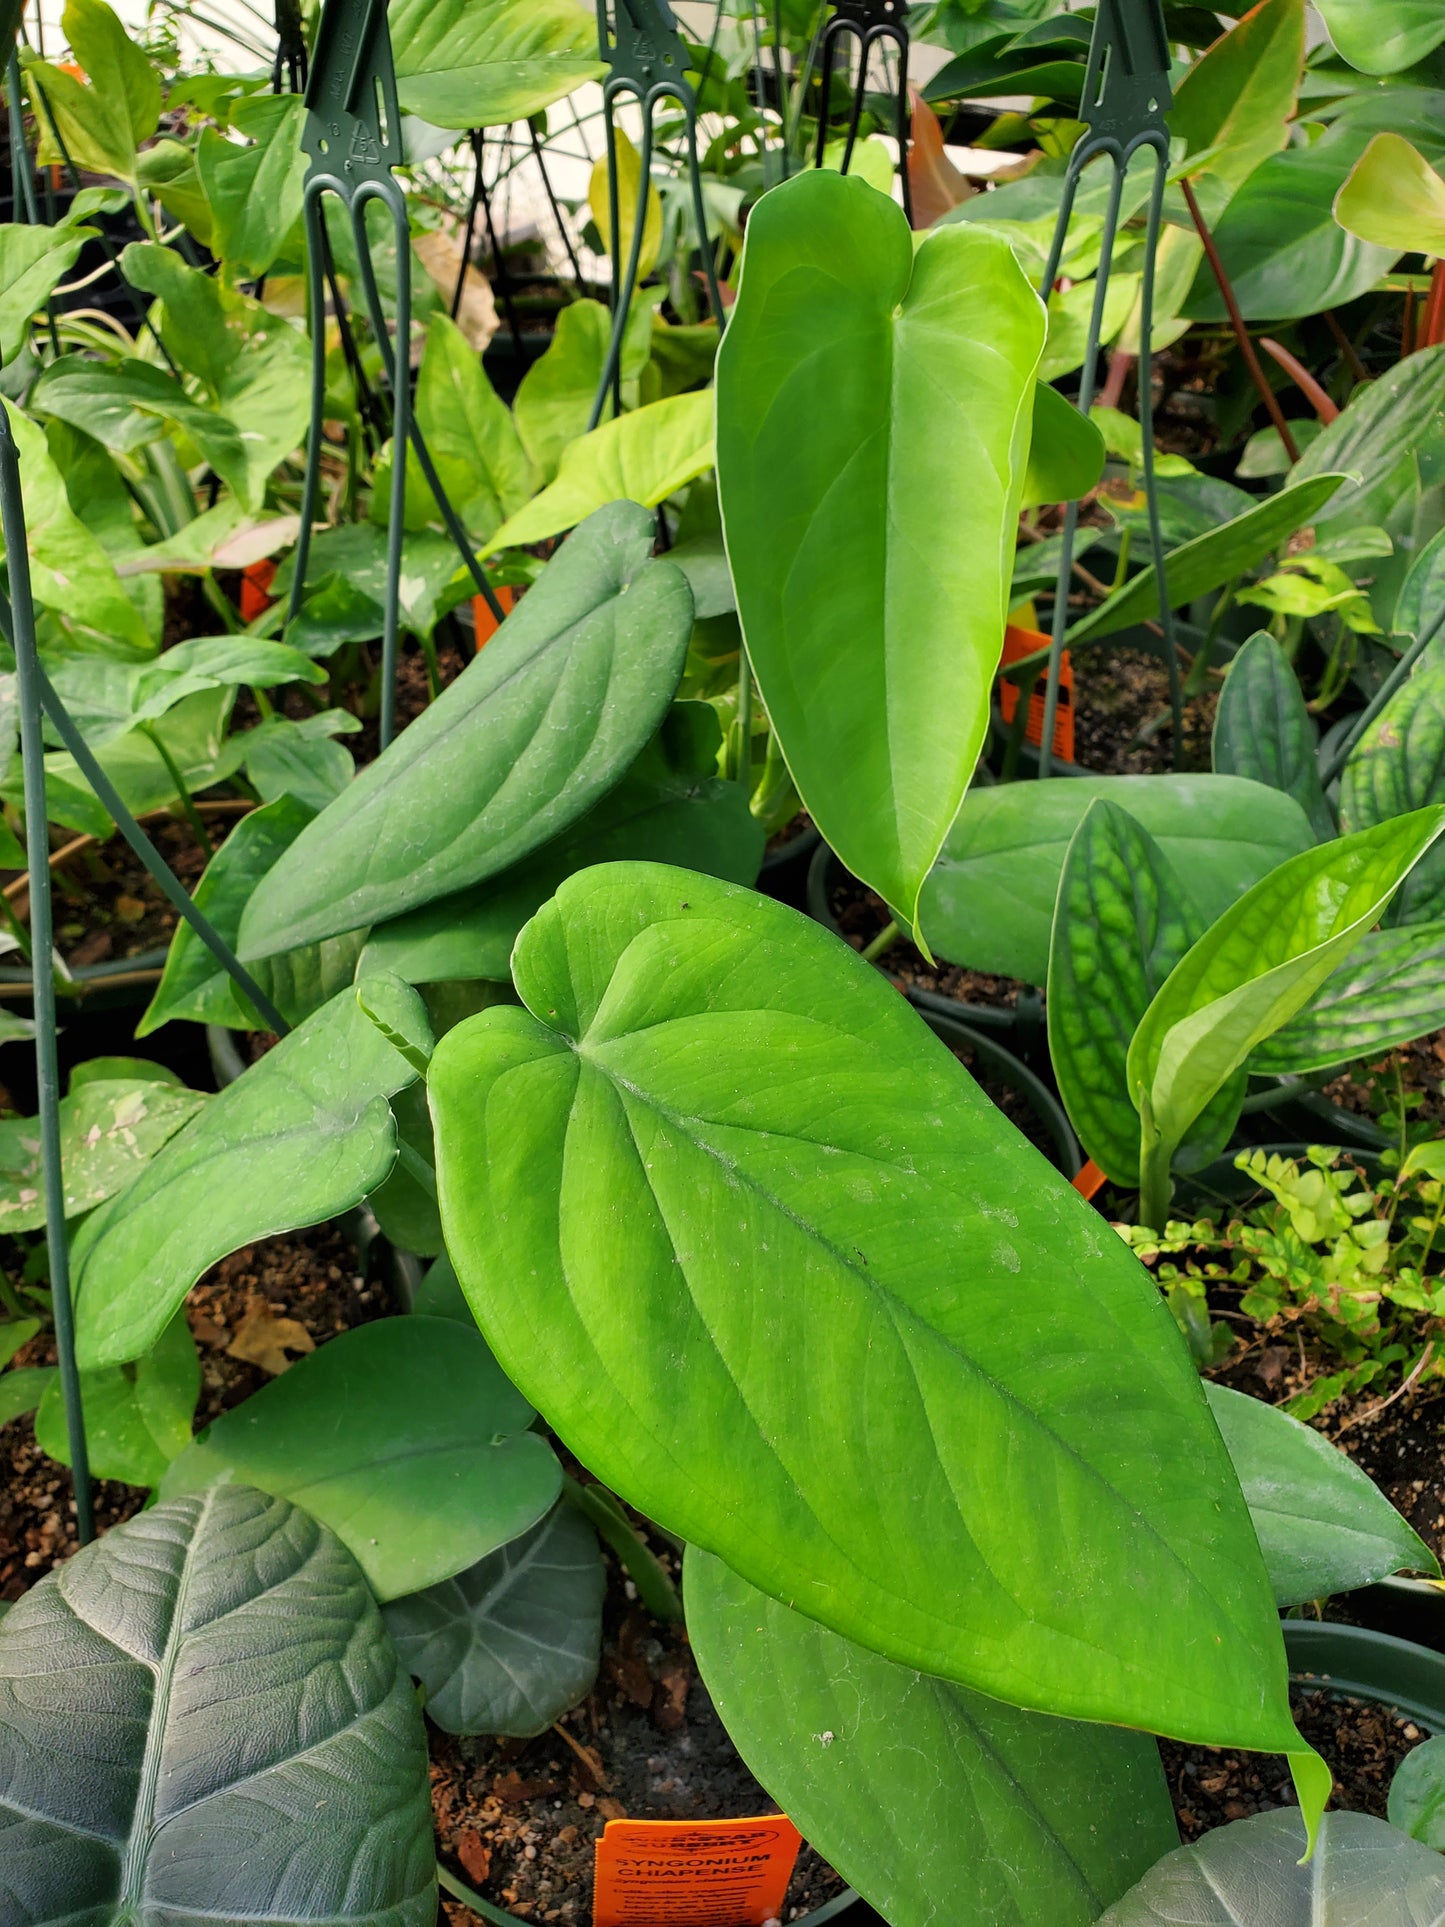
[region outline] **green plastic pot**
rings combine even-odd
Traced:
[[[1445,1733],[1445,1653],[1370,1627],[1300,1619],[1284,1621],[1284,1637],[1292,1675],[1300,1683],[1342,1696],[1366,1699],[1394,1710],[1432,1734]]]

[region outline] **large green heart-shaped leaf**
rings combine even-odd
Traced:
[[[923,893],[922,925],[933,948],[954,963],[1043,985],[1047,977],[1051,928],[1065,853],[1091,803],[1100,797],[1119,804],[1157,841],[1205,923],[1211,923],[1255,881],[1313,841],[1308,820],[1292,798],[1246,779],[1208,775],[1089,777],[1003,785],[970,791]]]
[[[1366,73],[1383,75],[1397,72],[1417,64],[1445,38],[1445,17],[1435,0],[1315,0],[1336,49],[1349,64]]]
[[[354,1554],[379,1598],[391,1599],[444,1580],[528,1530],[558,1497],[562,1473],[551,1447],[529,1427],[536,1414],[501,1372],[479,1333],[442,1318],[406,1317],[376,1321],[339,1335],[212,1424],[167,1470],[161,1492],[167,1499],[223,1480],[253,1485],[294,1501],[334,1530]]]
[[[598,1669],[605,1573],[595,1531],[571,1505],[562,1502],[526,1533],[447,1581],[391,1602],[384,1616],[404,1664],[422,1684],[428,1716],[445,1732],[536,1737],[588,1693]]]
[[[1287,145],[1305,58],[1305,0],[1267,0],[1253,7],[1197,59],[1176,90],[1169,121],[1171,134],[1185,139],[1190,156],[1208,153],[1207,172],[1234,187],[1241,185],[1261,162]]]
[[[1445,920],[1369,932],[1299,1014],[1252,1052],[1249,1069],[1257,1074],[1302,1075],[1384,1052],[1445,1027]]]
[[[931,230],[916,247],[900,208],[860,179],[811,170],[767,194],[750,215],[739,296],[717,362],[719,495],[743,632],[774,729],[803,802],[845,863],[913,924],[921,888],[971,778],[987,724],[990,688],[1002,648],[1044,322],[1043,310],[1003,236],[960,224]]]
[[[715,774],[722,735],[710,705],[692,702],[674,705],[658,735],[616,787],[566,833],[496,879],[387,924],[372,933],[360,966],[363,973],[388,968],[413,983],[476,978],[506,979],[517,934],[568,874],[601,862],[624,859],[669,863],[747,885],[756,880],[764,849],[764,830],[750,812],[744,788]]]
[[[1141,1113],[1146,1159],[1171,1155],[1202,1110],[1261,1042],[1297,1014],[1374,924],[1403,879],[1445,829],[1445,807],[1425,809],[1312,849],[1282,864],[1221,917],[1170,974],[1135,1033],[1128,1060],[1129,1091]]]
[[[1394,481],[1403,460],[1445,432],[1445,349],[1443,345],[1414,352],[1375,381],[1358,389],[1347,407],[1310,444],[1291,473],[1294,484],[1323,479],[1330,473],[1345,473],[1351,479],[1315,511],[1314,521],[1382,521],[1391,507]]]
[[[425,1733],[416,1701],[357,1564],[326,1528],[285,1502],[233,1485],[157,1507],[112,1530],[47,1576],[7,1613],[0,1628],[0,1843],[8,1920],[101,1926],[163,1921],[172,1927],[267,1921],[304,1927],[433,1927],[436,1903]]]
[[[1292,795],[1307,815],[1318,838],[1334,836],[1335,826],[1323,792],[1316,756],[1317,730],[1307,708],[1297,675],[1279,644],[1266,631],[1258,631],[1241,646],[1229,668],[1217,708],[1213,732],[1212,761],[1217,772],[1251,779]]]
[[[495,875],[567,828],[615,784],[662,720],[682,671],[692,617],[692,596],[681,570],[651,559],[653,519],[635,503],[615,502],[595,515],[567,542],[486,648],[448,689],[302,833],[260,883],[241,922],[242,955],[260,958],[390,918]]]
[[[1207,1833],[1198,1842],[1168,1855],[1126,1897],[1100,1917],[1098,1927],[1265,1927],[1388,1927],[1445,1927],[1445,1864],[1440,1855],[1374,1817],[1349,1811],[1325,1815],[1313,1856],[1305,1861],[1305,1831],[1295,1810],[1275,1809]]]
[[[751,1587],[718,1559],[692,1548],[684,1566],[688,1631],[706,1682],[733,1740],[755,1775],[829,1862],[896,1927],[928,1927],[944,1918],[960,1927],[1089,1927],[1178,1837],[1155,1745],[1144,1735],[1030,1714],[897,1664],[844,1638]]]
[[[393,0],[388,11],[401,108],[441,127],[461,129],[498,125],[529,118],[588,80],[602,77],[595,17],[572,0]]]
[[[79,1357],[86,1367],[125,1363],[148,1350],[207,1266],[254,1239],[323,1221],[351,1207],[379,1184],[395,1158],[396,1138],[388,1097],[413,1082],[416,1071],[386,1040],[360,1007],[354,992],[344,991],[278,1044],[175,1136],[127,1189],[87,1219],[74,1244]],[[427,1022],[417,998],[417,1022]]]
[[[1129,1093],[1125,1064],[1133,1034],[1159,988],[1204,928],[1157,841],[1125,809],[1102,797],[1091,804],[1069,847],[1060,881],[1050,950],[1047,1010],[1050,1058],[1063,1100],[1086,1153],[1116,1183],[1132,1185],[1139,1179],[1140,1122]],[[1207,1164],[1224,1149],[1237,1119],[1246,1081],[1242,1073],[1225,1085],[1190,1137],[1194,1165]]]
[[[1340,809],[1342,828],[1355,832],[1445,800],[1445,661],[1436,659],[1415,670],[1352,749],[1341,778]],[[1390,911],[1390,921],[1401,926],[1445,918],[1445,858],[1432,850],[1403,885]]]
[[[1351,1590],[1404,1569],[1438,1576],[1439,1566],[1433,1554],[1368,1476],[1320,1434],[1278,1408],[1220,1385],[1208,1384],[1205,1391],[1242,1485],[1279,1607],[1286,1608]]]
[[[1024,1705],[1256,1746],[1292,1747],[1279,1636],[1250,1528],[1192,1367],[1154,1287],[1122,1245],[1000,1115],[892,987],[829,932],[781,904],[715,880],[659,866],[617,863],[573,876],[521,934],[512,966],[526,1009],[493,1009],[447,1033],[429,1071],[443,1224],[457,1275],[503,1366],[598,1477],[665,1527],[717,1554],[758,1586],[888,1656]]]
[[[1286,488],[1233,519],[1193,539],[1165,555],[1165,574],[1170,608],[1180,608],[1259,564],[1300,527],[1313,521],[1344,479],[1341,474],[1316,473],[1309,482]],[[1160,596],[1157,571],[1152,562],[1070,627],[1067,637],[1071,647],[1098,640],[1157,616]]]

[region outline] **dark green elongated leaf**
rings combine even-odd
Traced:
[[[1310,443],[1292,472],[1294,484],[1323,479],[1327,473],[1346,472],[1351,479],[1318,510],[1314,518],[1319,525],[1346,518],[1382,520],[1372,509],[1372,498],[1389,485],[1403,458],[1445,430],[1445,345],[1420,350],[1356,393],[1345,410]]]
[[[1265,631],[1258,631],[1242,645],[1230,666],[1217,708],[1213,732],[1213,767],[1217,772],[1251,779],[1292,795],[1307,815],[1317,837],[1324,841],[1337,833],[1321,784],[1316,754],[1318,732],[1306,706],[1296,673],[1278,643]]]
[[[1284,1608],[1345,1592],[1403,1570],[1438,1576],[1439,1566],[1433,1554],[1366,1474],[1318,1433],[1280,1409],[1220,1385],[1206,1384],[1206,1393],[1243,1488],[1279,1607]]]
[[[1047,978],[1050,934],[1065,851],[1092,802],[1101,797],[1120,804],[1157,841],[1205,923],[1213,922],[1241,893],[1287,857],[1311,845],[1308,819],[1291,797],[1244,779],[1212,775],[1056,779],[970,790],[924,892],[922,923],[937,954],[961,965],[1043,984]]]
[[[61,357],[37,383],[29,401],[36,412],[63,420],[98,439],[114,453],[126,453],[158,435],[166,421],[182,427],[220,478],[244,499],[249,499],[248,460],[243,434],[228,417],[191,399],[177,379],[156,365],[132,358],[114,364],[73,357]]]
[[[715,880],[659,866],[617,863],[570,878],[518,939],[513,975],[528,1009],[488,1010],[443,1037],[429,1073],[443,1220],[456,1272],[504,1367],[599,1478],[662,1525],[723,1558],[754,1583],[891,1657],[1022,1704],[1260,1745],[1297,1746],[1287,1716],[1278,1632],[1251,1531],[1186,1355],[1148,1278],[1046,1162],[1017,1136],[891,987],[827,931],[780,904]],[[1192,1477],[1163,1498],[1156,1467],[1184,1451]]]
[[[505,979],[518,932],[568,875],[597,863],[627,858],[674,864],[749,886],[757,879],[765,838],[740,786],[715,774],[721,737],[714,710],[704,703],[675,704],[660,731],[616,788],[561,837],[493,881],[373,930],[360,967],[362,974],[387,967],[414,983],[473,977]]]
[[[1445,661],[1435,660],[1417,668],[1355,745],[1342,773],[1340,796],[1341,826],[1348,831],[1360,831],[1445,799]],[[1402,925],[1430,922],[1445,918],[1445,859],[1432,850],[1406,881],[1390,910],[1389,922]]]
[[[259,885],[241,924],[242,954],[263,956],[390,918],[497,874],[570,826],[617,781],[662,719],[681,673],[691,623],[692,597],[681,570],[650,559],[654,520],[637,504],[619,501],[597,512],[570,538],[487,647],[449,688],[304,831]]]
[[[959,1927],[1088,1927],[1178,1839],[1155,1745],[1143,1735],[1026,1712],[892,1662],[834,1633],[748,1584],[716,1558],[691,1547],[684,1566],[688,1629],[704,1677],[732,1738],[756,1776],[828,1861],[896,1927],[927,1927],[945,1914]]]
[[[341,992],[218,1096],[158,1154],[126,1191],[87,1220],[74,1244],[79,1357],[86,1367],[124,1363],[148,1349],[207,1266],[253,1239],[321,1221],[349,1208],[377,1186],[395,1157],[396,1139],[388,1098],[412,1082],[416,1073],[361,1010],[353,991]]]
[[[970,781],[987,724],[989,694],[1002,646],[1045,314],[1004,236],[959,224],[932,229],[916,248],[900,208],[861,179],[813,169],[766,195],[750,217],[740,293],[717,362],[717,456],[719,495],[743,632],[774,729],[803,802],[844,862],[913,924],[919,893]]]
[[[412,1317],[376,1321],[338,1336],[217,1420],[171,1464],[161,1488],[166,1499],[224,1481],[256,1486],[297,1503],[336,1532],[356,1558],[379,1599],[391,1599],[446,1579],[527,1531],[558,1498],[561,1470],[547,1441],[528,1429],[535,1413],[498,1367],[480,1334],[445,1319]]]
[[[124,1189],[159,1149],[201,1110],[207,1101],[203,1094],[128,1077],[85,1082],[61,1102],[61,1147],[66,1216],[79,1216]],[[0,1119],[0,1228],[9,1233],[40,1229],[45,1222],[38,1120],[34,1118]]]
[[[1315,520],[1343,479],[1341,474],[1314,473],[1310,480],[1288,487],[1215,530],[1191,540],[1164,557],[1170,607],[1179,608],[1260,563],[1299,528]],[[1072,647],[1103,638],[1157,615],[1159,604],[1157,573],[1152,563],[1070,627],[1067,638]]]
[[[529,1531],[446,1582],[392,1601],[383,1614],[404,1665],[422,1684],[428,1716],[447,1733],[533,1736],[543,1733],[590,1689],[599,1664],[605,1572],[594,1530],[571,1506],[561,1502]]]
[[[1367,294],[1398,258],[1398,250],[1373,245],[1348,232],[1334,219],[1334,199],[1368,139],[1354,130],[1342,128],[1311,145],[1292,147],[1265,160],[1236,191],[1214,230],[1214,239],[1246,320],[1280,320],[1317,313]],[[1195,321],[1227,321],[1227,311],[1208,261],[1204,261],[1180,308]]]
[[[1417,64],[1445,38],[1445,17],[1433,0],[1316,0],[1336,51],[1351,65],[1368,74],[1392,74]]]
[[[1396,635],[1406,635],[1421,641],[1427,656],[1434,656],[1445,634],[1445,529],[1441,529],[1415,558],[1400,589],[1391,625]]]
[[[131,1367],[114,1366],[81,1373],[81,1389],[90,1467],[94,1475],[148,1488],[158,1485],[168,1465],[190,1442],[193,1417],[201,1389],[201,1372],[193,1340],[183,1312],[175,1315],[156,1345]],[[36,1439],[43,1450],[63,1464],[71,1463],[63,1399],[58,1377],[45,1391],[35,1418]]]
[[[596,20],[574,0],[393,0],[389,13],[401,108],[438,126],[465,129],[526,119],[605,71],[598,60]]]
[[[1305,0],[1267,0],[1267,4],[1254,6],[1195,62],[1177,88],[1170,116],[1171,134],[1184,137],[1190,156],[1209,152],[1208,173],[1237,188],[1265,159],[1285,147],[1296,104],[1305,53]]]
[[[1072,501],[1087,493],[1100,479],[1105,459],[1104,439],[1096,426],[1048,383],[1037,382],[1034,390],[1033,425],[1021,506]]]
[[[1377,920],[1403,878],[1445,829],[1445,806],[1417,812],[1310,850],[1282,864],[1220,918],[1172,972],[1136,1031],[1127,1062],[1130,1092],[1144,1119],[1145,1157],[1151,1136],[1167,1151],[1178,1145],[1204,1106],[1267,1037],[1298,1013]]]
[[[1126,1066],[1130,1042],[1153,997],[1204,928],[1158,843],[1124,808],[1102,797],[1091,804],[1070,844],[1061,875],[1050,950],[1047,1005],[1050,1058],[1068,1114],[1089,1157],[1116,1183],[1136,1184],[1139,1177],[1140,1121],[1129,1093]],[[1243,1072],[1220,1092],[1220,1103],[1201,1121],[1195,1163],[1207,1163],[1223,1149],[1233,1129],[1244,1093]]]
[[[1183,1922],[1213,1927],[1285,1927],[1441,1927],[1445,1922],[1445,1862],[1433,1851],[1372,1816],[1347,1811],[1325,1815],[1313,1857],[1305,1862],[1306,1833],[1296,1811],[1278,1808],[1209,1832],[1193,1845],[1168,1854],[1122,1901],[1102,1915],[1097,1927],[1182,1927]]]
[[[290,795],[285,795],[242,818],[210,861],[193,895],[220,937],[235,946],[242,914],[257,883],[317,812]],[[161,981],[135,1032],[141,1038],[177,1018],[244,1029],[265,1028],[263,1021],[189,924],[180,922],[172,939]],[[351,982],[365,933],[349,934],[258,962],[250,968],[257,982],[291,1024],[299,1023]]]
[[[1369,932],[1299,1014],[1252,1052],[1248,1069],[1257,1074],[1302,1075],[1378,1054],[1445,1027],[1445,920]]]
[[[437,1911],[425,1737],[419,1709],[357,1564],[326,1528],[285,1502],[234,1485],[154,1508],[115,1528],[47,1576],[8,1612],[0,1629],[0,1840],[11,1917],[18,1922],[164,1920],[176,1927],[267,1919],[297,1927],[431,1927]]]
[[[1391,1824],[1420,1842],[1438,1851],[1445,1847],[1445,1735],[1439,1735],[1412,1750],[1400,1764],[1391,1783],[1388,1798],[1388,1817]]]

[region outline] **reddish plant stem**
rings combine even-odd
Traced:
[[[1129,372],[1136,358],[1127,352],[1116,349],[1110,355],[1106,379],[1096,398],[1099,404],[1115,409],[1119,408]]]
[[[1425,309],[1418,347],[1433,347],[1445,342],[1445,261],[1437,261],[1432,273],[1430,290]]]
[[[1339,408],[1318,382],[1290,351],[1270,338],[1261,336],[1260,345],[1271,357],[1297,384],[1310,402],[1321,424],[1326,426],[1340,414]]]
[[[1226,307],[1237,343],[1253,381],[1291,463],[1299,459],[1299,451],[1251,341],[1229,279],[1190,182],[1186,177],[1180,182],[1192,218]]]
[[[1360,383],[1368,380],[1368,372],[1355,346],[1332,309],[1326,309],[1323,315],[1337,346],[1348,365],[1355,380]]]

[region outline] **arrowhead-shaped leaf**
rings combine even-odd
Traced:
[[[888,1656],[1020,1704],[1251,1746],[1293,1746],[1277,1621],[1242,1502],[1186,1353],[1153,1285],[1118,1240],[1005,1121],[893,988],[824,929],[776,902],[694,873],[620,863],[573,876],[521,934],[512,965],[526,1008],[491,1009],[443,1037],[429,1073],[443,1223],[458,1277],[503,1366],[597,1476],[664,1526],[721,1557],[753,1583]]]
[[[1028,1713],[893,1662],[836,1634],[747,1584],[719,1560],[692,1547],[684,1571],[689,1635],[710,1692],[736,1745],[753,1772],[814,1846],[896,1927],[929,1927],[943,1918],[960,1927],[1088,1927],[1178,1839],[1155,1744],[1144,1735]]]
[[[934,229],[917,246],[899,207],[860,179],[823,170],[806,172],[763,197],[750,216],[739,296],[716,363],[718,487],[742,627],[768,711],[798,790],[823,833],[848,866],[913,923],[920,890],[971,778],[987,723],[989,692],[1001,653],[1045,315],[1004,237],[963,223]]]
[[[446,691],[299,836],[261,883],[241,924],[242,955],[265,956],[392,917],[495,875],[565,829],[616,783],[661,721],[681,673],[692,617],[692,596],[680,569],[651,559],[653,518],[632,502],[613,502],[573,534],[487,647]]]
[[[297,1927],[433,1927],[436,1906],[425,1734],[416,1701],[357,1564],[327,1529],[287,1503],[234,1485],[159,1506],[120,1526],[50,1574],[8,1612],[0,1629],[0,1835],[8,1918],[17,1922],[165,1922],[171,1927],[265,1920]]]
[[[1334,837],[1335,825],[1322,790],[1316,756],[1318,730],[1308,712],[1296,673],[1278,643],[1266,631],[1258,631],[1243,644],[1231,664],[1218,703],[1213,734],[1213,767],[1219,773],[1252,779],[1292,795],[1306,813],[1318,838]]]

